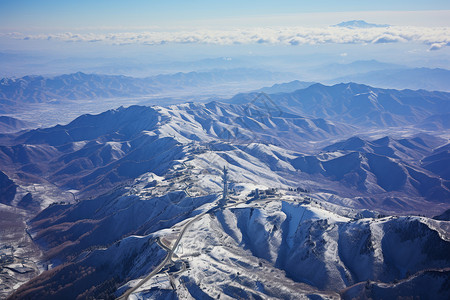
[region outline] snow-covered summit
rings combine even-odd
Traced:
[[[345,21],[335,25],[333,26],[337,27],[356,28],[378,28],[389,27],[390,25],[385,24],[381,24],[367,23],[366,21],[360,20],[353,20],[349,21]]]

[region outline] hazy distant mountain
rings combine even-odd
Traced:
[[[388,27],[391,25],[384,24],[380,24],[368,23],[362,20],[353,20],[349,21],[345,21],[335,25],[333,26],[338,27],[357,28],[365,28],[384,27]]]
[[[228,57],[196,58],[188,59],[184,57],[177,57],[177,59],[161,60],[160,58],[144,54],[113,57],[105,55],[92,56],[88,57],[75,54],[60,53],[60,55],[47,55],[30,50],[30,52],[26,52],[0,51],[0,64],[2,67],[0,70],[0,77],[22,77],[31,74],[50,74],[54,75],[75,73],[79,71],[89,74],[92,73],[110,75],[123,75],[135,77],[146,77],[159,74],[167,74],[179,72],[205,72],[209,70],[218,69],[257,68],[261,68],[261,62],[267,62],[267,57]]]
[[[406,67],[397,64],[381,62],[376,60],[359,60],[349,63],[338,63],[328,64],[321,67],[315,68],[308,71],[314,78],[318,78],[322,81],[337,78],[370,72],[375,71],[393,70],[397,70],[406,69]],[[333,83],[349,82],[349,80],[345,81],[337,81],[337,79]]]
[[[351,83],[344,83],[331,86],[325,86],[321,84],[315,84],[307,88],[290,93],[269,94],[270,100],[266,101],[276,105],[281,110],[307,116],[346,123],[353,125],[375,127],[385,127],[405,125],[416,125],[433,115],[450,111],[450,93],[406,90],[400,91],[375,88],[366,85]],[[239,94],[228,101],[232,103],[249,103],[260,96],[256,93]]]
[[[450,114],[448,113],[446,114],[441,114],[433,115],[424,120],[423,122],[417,125],[417,127],[426,129],[427,130],[435,131],[442,130],[450,129]]]
[[[403,68],[401,69],[391,69],[377,70],[365,73],[359,72],[355,74],[340,77],[326,81],[332,83],[349,82],[353,82],[370,85],[375,87],[399,89],[411,89],[415,90],[422,89],[432,91],[450,91],[450,71],[445,69],[435,68],[437,69],[421,68],[407,69]]]
[[[450,71],[442,68],[411,68],[397,64],[380,62],[376,60],[361,60],[346,64],[335,63],[312,69],[308,71],[309,76],[317,81],[328,84],[335,84],[347,82],[351,82],[368,85],[380,88],[403,89],[408,89],[417,90],[422,89],[432,91],[450,91]]]
[[[259,92],[263,92],[269,94],[282,93],[286,93],[293,92],[297,90],[306,88],[316,83],[312,82],[305,82],[296,80],[286,83],[274,84],[273,86],[269,87],[264,87],[256,91]]]
[[[78,99],[92,99],[116,97],[130,97],[145,94],[150,94],[159,91],[159,89],[149,85],[145,80],[123,76],[113,76],[89,74],[78,73],[48,78],[40,76],[27,76],[16,79],[3,78],[0,82],[0,99],[2,102],[0,109],[5,110],[12,110],[18,105],[26,103],[56,102],[67,99],[73,100]]]
[[[29,122],[22,121],[18,119],[8,116],[0,116],[0,133],[7,133],[14,132],[33,127],[33,124]]]
[[[154,76],[145,78],[136,78],[124,76],[108,75],[86,74],[81,72],[53,77],[33,76],[27,76],[15,79],[11,78],[4,78],[0,80],[0,112],[6,113],[17,110],[18,106],[28,103],[56,103],[66,100],[91,100],[113,98],[129,98],[155,94],[164,91],[172,92],[185,89],[209,88],[214,93],[214,86],[229,83],[243,82],[272,81],[287,78],[284,74],[260,70],[238,69],[213,70],[201,72],[180,73]]]

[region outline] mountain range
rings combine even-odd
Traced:
[[[68,100],[84,101],[116,98],[129,98],[153,95],[168,91],[173,92],[185,90],[204,89],[219,92],[222,85],[227,84],[229,90],[232,83],[245,82],[250,86],[256,82],[262,83],[287,78],[284,74],[261,70],[239,68],[241,69],[212,70],[201,72],[166,74],[143,78],[139,78],[117,75],[109,75],[87,74],[80,72],[52,77],[34,76],[26,76],[19,78],[4,78],[0,80],[0,113],[12,113],[24,108],[28,103],[62,103]]]
[[[96,115],[83,115],[68,124],[0,136],[0,159],[3,166],[2,171],[23,185],[38,183],[46,186],[50,182],[60,188],[96,196],[98,192],[102,192],[150,171],[163,175],[175,160],[179,159],[193,149],[185,149],[185,144],[203,146],[213,152],[228,143],[244,152],[251,150],[246,146],[255,143],[278,147],[289,152],[282,154],[274,154],[254,150],[246,154],[270,163],[268,167],[274,171],[290,172],[297,170],[296,176],[308,181],[315,190],[354,197],[369,195],[366,209],[380,205],[377,209],[393,209],[396,205],[408,207],[412,211],[422,210],[421,198],[432,202],[445,203],[449,196],[448,172],[444,166],[448,159],[446,140],[432,135],[418,135],[399,139],[388,136],[374,140],[352,137],[362,131],[383,130],[388,134],[394,128],[418,126],[438,113],[449,111],[450,94],[441,92],[383,90],[355,84],[342,84],[331,86],[315,85],[290,93],[267,94],[263,93],[240,94],[230,99],[230,104],[215,102],[205,104],[191,103],[166,107],[152,107],[134,106],[112,110]],[[351,136],[345,141],[331,143],[343,136]],[[326,189],[322,188],[324,181],[331,185]],[[393,197],[396,192],[402,192],[401,197]],[[283,166],[278,166],[278,160],[284,161]],[[414,204],[405,206],[405,201]],[[50,203],[43,201],[44,207]]]
[[[371,86],[378,87],[396,89],[422,89],[430,91],[444,91],[449,92],[450,90],[448,83],[450,79],[450,71],[442,68],[390,68],[389,69],[375,70],[363,73],[362,72],[341,76],[334,79],[323,81],[330,84],[344,82],[354,82],[362,84],[366,84]]]
[[[354,61],[350,63],[337,63],[325,64],[321,66],[312,68],[308,70],[309,76],[316,77],[320,78],[320,80],[329,80],[333,78],[337,78],[341,77],[367,73],[377,71],[384,72],[382,71],[396,70],[407,69],[408,67],[402,65],[391,63],[382,62],[377,60],[360,60]]]
[[[329,123],[322,119],[310,119],[291,114],[281,117],[268,115],[266,111],[256,106],[231,105],[212,102],[207,104],[188,104],[166,108],[135,106],[113,110],[97,115],[85,115],[64,126],[33,130],[5,138],[4,145],[0,147],[0,158],[5,169],[14,170],[21,170],[20,180],[26,182],[38,176],[42,177],[60,186],[74,190],[110,188],[115,184],[134,177],[150,170],[157,173],[164,173],[172,161],[183,155],[185,150],[182,143],[198,143],[213,148],[216,140],[243,143],[258,141],[297,148],[306,140],[318,140],[343,133],[351,129],[349,126]],[[293,133],[297,137],[296,141],[289,140]]]
[[[351,82],[368,85],[375,87],[387,89],[410,89],[415,90],[422,89],[430,91],[443,91],[450,92],[448,82],[450,71],[442,67],[438,67],[434,68],[426,67],[408,66],[394,63],[390,63],[373,60],[358,60],[350,63],[336,63],[326,64],[309,68],[303,71],[304,75],[299,78],[308,78],[321,83],[331,85],[347,82]]]
[[[449,111],[449,104],[450,94],[443,92],[431,92],[423,90],[416,91],[408,90],[390,90],[375,88],[366,85],[351,83],[343,83],[330,86],[325,86],[321,84],[315,84],[303,89],[288,93],[280,93],[271,95],[264,103],[269,103],[277,109],[306,116],[324,119],[362,127],[375,127],[379,128],[417,124],[443,112]],[[231,104],[248,103],[258,99],[258,93],[248,93],[246,94],[239,94],[228,100]]]
[[[105,299],[135,297],[139,299],[280,298],[384,298],[426,296],[445,299],[450,296],[448,284],[450,261],[450,225],[446,217],[450,204],[449,143],[441,116],[450,113],[450,94],[443,92],[386,90],[353,83],[330,86],[315,84],[292,92],[291,87],[303,83],[293,83],[267,90],[237,95],[223,102],[189,103],[166,106],[138,106],[122,107],[94,115],[82,115],[67,124],[0,135],[0,209],[15,208],[9,212],[28,216],[25,236],[7,252],[2,251],[8,273],[0,274],[10,299]],[[37,244],[44,254],[24,258],[25,240]],[[22,259],[22,264],[6,261],[11,256]],[[37,275],[20,279],[19,271]]]
[[[356,137],[325,147],[319,155],[303,155],[293,160],[293,167],[309,174],[320,174],[331,181],[338,181],[354,190],[368,191],[373,195],[380,194],[382,203],[376,203],[379,208],[383,206],[401,208],[406,211],[413,199],[419,195],[431,201],[437,201],[446,202],[450,197],[450,182],[440,175],[445,167],[433,169],[437,173],[429,173],[430,165],[426,163],[436,156],[449,157],[446,153],[438,149],[433,151],[433,145],[439,144],[438,140],[431,138],[429,144],[420,137],[397,140],[387,137],[372,141],[362,140]],[[401,191],[403,195],[396,197],[387,197],[387,193],[395,191]],[[438,166],[444,166],[442,159]],[[374,202],[374,197],[370,200]],[[358,199],[362,201],[368,200]]]

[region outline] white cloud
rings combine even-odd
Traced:
[[[449,43],[433,43],[428,50],[431,51],[439,50],[444,47],[447,46],[449,46]]]
[[[425,27],[393,26],[385,28],[371,28],[309,27],[295,27],[245,28],[230,30],[157,31],[139,32],[95,33],[73,33],[69,32],[56,34],[34,34],[28,35],[16,32],[12,33],[0,34],[2,36],[16,39],[37,40],[55,40],[71,42],[93,42],[119,45],[132,44],[153,45],[171,43],[210,44],[222,45],[245,44],[301,45],[322,44],[366,44],[415,42],[427,44],[431,46],[430,50],[437,50],[450,44],[450,27]]]

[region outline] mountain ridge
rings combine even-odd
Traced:
[[[337,121],[353,125],[373,127],[386,127],[401,126],[420,123],[428,117],[450,110],[450,93],[442,92],[430,92],[423,90],[416,91],[373,88],[367,85],[352,83],[342,83],[331,86],[327,86],[317,83],[306,88],[289,93],[269,94],[269,102],[275,103],[281,110],[311,117],[323,118],[332,121]],[[226,101],[232,103],[249,103],[259,95],[255,93],[237,95]]]
[[[350,81],[377,87],[388,89],[404,89],[438,91],[450,92],[448,82],[450,79],[450,71],[442,68],[407,68],[392,68],[380,70],[374,70],[367,72],[346,75],[331,79],[324,80],[324,82],[331,84]]]

